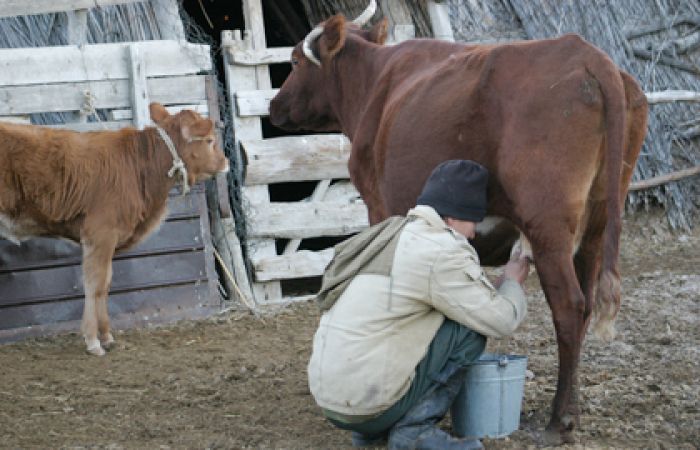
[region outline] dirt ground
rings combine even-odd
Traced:
[[[0,347],[0,448],[74,448],[79,447],[132,448],[349,448],[349,433],[336,430],[323,420],[308,391],[305,372],[312,337],[319,316],[314,304],[293,305],[258,319],[245,312],[231,312],[206,321],[184,323],[157,329],[131,330],[117,333],[118,346],[103,359],[85,355],[81,338],[76,334],[33,340]],[[609,448],[696,449],[700,441],[700,226],[688,234],[670,234],[657,216],[645,215],[626,220],[622,246],[623,302],[618,322],[618,340],[607,346],[589,335],[581,361],[580,376],[582,403],[581,428],[575,433],[579,443],[565,448]],[[506,439],[485,441],[486,448],[518,449],[536,446],[547,419],[555,386],[557,359],[551,318],[535,275],[528,280],[529,319],[512,339],[489,342],[490,350],[528,355],[534,378],[526,382],[520,429]]]

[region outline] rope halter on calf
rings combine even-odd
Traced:
[[[182,180],[182,196],[186,195],[190,189],[188,181],[188,177],[187,170],[182,160],[179,156],[172,140],[165,130],[156,124],[155,127],[168,148],[173,158],[173,166],[168,170],[168,175],[171,179],[176,173],[180,173]]]

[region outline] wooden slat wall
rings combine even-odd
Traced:
[[[227,80],[231,104],[235,105],[233,119],[238,148],[245,157],[246,165],[242,193],[248,242],[248,255],[253,271],[253,291],[258,303],[267,304],[306,299],[310,296],[283,298],[279,281],[321,275],[332,255],[332,248],[319,251],[298,250],[302,239],[324,237],[342,237],[359,231],[368,225],[366,208],[349,182],[337,182],[349,178],[347,164],[351,147],[346,137],[338,134],[291,136],[263,139],[260,120],[269,114],[269,103],[279,90],[271,88],[267,65],[288,62],[292,48],[264,48],[264,32],[259,0],[243,0],[248,32],[224,32],[223,42]],[[309,200],[296,202],[278,202],[270,200],[269,189],[270,184],[313,180],[317,183]],[[281,255],[277,253],[275,242],[281,239],[289,239]]]
[[[208,103],[205,72],[212,68],[208,46],[171,41],[149,41],[136,43],[53,47],[49,48],[0,50],[0,68],[0,120],[15,120],[20,115],[42,112],[79,111],[85,107],[85,90],[90,92],[92,109],[111,110],[109,122],[84,122],[77,113],[75,122],[56,126],[80,130],[98,130],[147,125],[149,121],[143,109],[151,100],[160,102],[173,112],[188,107],[207,115]],[[204,187],[200,183],[185,197],[171,192],[168,217],[156,233],[132,250],[115,256],[109,306],[111,316],[116,327],[209,315],[220,308],[220,304]],[[21,247],[0,238],[0,342],[63,330],[78,331],[83,305],[83,292],[80,249],[77,245],[60,240],[43,238],[23,242]],[[134,114],[134,104],[139,110]]]
[[[241,145],[247,157],[246,178],[246,185],[250,186],[254,185],[298,181],[305,181],[332,178],[349,178],[347,163],[350,153],[350,143],[344,135],[338,134],[328,134],[326,135],[288,136],[260,140],[242,141]]]

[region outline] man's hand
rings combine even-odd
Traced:
[[[530,262],[528,258],[524,257],[522,258],[518,257],[517,259],[513,259],[508,262],[504,267],[504,277],[509,278],[516,281],[520,284],[523,284],[529,273]]]

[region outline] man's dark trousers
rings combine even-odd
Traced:
[[[460,368],[478,359],[483,352],[486,344],[486,337],[458,323],[446,318],[436,334],[429,347],[426,355],[417,366],[415,377],[408,391],[399,401],[386,411],[378,416],[359,423],[347,423],[333,413],[329,413],[328,420],[339,428],[358,432],[364,435],[379,435],[387,431],[413,406],[425,395],[447,380],[453,374]]]

